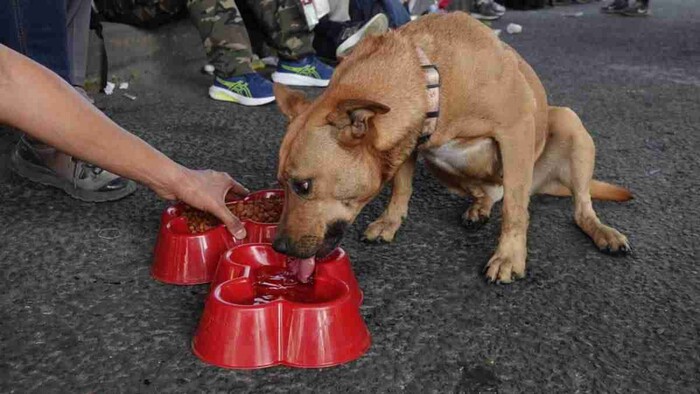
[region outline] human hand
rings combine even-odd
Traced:
[[[194,170],[182,168],[181,173],[174,180],[173,185],[164,187],[151,187],[162,198],[170,200],[180,200],[193,207],[211,213],[224,223],[233,236],[238,239],[246,237],[246,231],[244,226],[238,218],[231,213],[225,204],[225,198],[228,193],[232,193],[241,196],[247,195],[250,191],[236,181],[226,173],[209,170]]]

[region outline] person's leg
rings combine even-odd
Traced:
[[[71,71],[70,77],[72,85],[79,87],[84,87],[87,64],[87,55],[91,9],[91,0],[66,0],[66,12],[67,50]]]
[[[360,24],[356,22],[338,22],[331,20],[328,15],[320,19],[318,24],[314,27],[314,35],[313,46],[317,54],[323,58],[330,59],[334,59],[336,56],[336,50],[342,41],[343,32],[353,27],[356,31]]]
[[[88,163],[78,160],[49,146],[24,136],[15,147],[11,158],[13,171],[34,182],[60,188],[73,197],[83,200],[93,202],[117,200],[127,196],[137,190],[134,182],[110,173]],[[37,61],[70,83],[72,78],[67,43],[66,2],[62,0],[37,0],[27,1],[11,0],[0,2],[0,42]]]
[[[66,25],[66,13],[65,2],[61,0],[34,0],[30,1],[4,0],[0,2],[0,42],[50,69],[65,80],[70,82],[70,67],[67,52]]]
[[[277,54],[268,46],[264,32],[260,28],[257,23],[246,23],[246,30],[250,39],[253,56],[253,60],[252,64],[254,69],[257,69],[255,59],[257,57],[275,56]],[[238,1],[236,5],[243,20],[249,22],[254,22],[257,18],[250,9],[246,1]]]
[[[328,16],[328,20],[334,22],[346,22],[351,20],[349,13],[350,0],[338,0],[334,1],[330,1],[330,10]]]
[[[352,21],[365,23],[378,14],[382,13],[386,15],[391,28],[397,28],[410,21],[410,15],[408,11],[399,0],[352,0],[349,5],[349,10]]]
[[[256,73],[252,66],[252,53],[250,40],[244,22],[234,0],[192,0],[187,3],[191,20],[197,28],[203,41],[209,63],[215,67],[214,73],[215,77],[213,85],[209,89],[209,96],[214,100],[233,102],[249,106],[263,105],[275,101],[271,83]]]
[[[224,78],[243,75],[254,72],[251,64],[252,54],[250,40],[243,20],[233,0],[192,0],[187,2],[190,18],[197,29],[203,42],[209,62],[216,68],[215,74],[219,77]]]
[[[304,14],[297,0],[245,0],[256,18],[257,22],[271,44],[278,52],[280,58],[287,60],[300,60],[315,53],[312,45],[313,34],[308,28]]]
[[[272,75],[273,81],[287,85],[302,86],[315,86],[322,87],[327,86],[333,73],[333,68],[317,59],[312,43],[314,34],[309,30],[305,16],[297,0],[245,0],[253,13],[260,28],[264,32],[269,43],[278,53],[280,60],[275,71]]]
[[[410,22],[410,15],[407,10],[402,4],[399,0],[382,0],[382,5],[385,13],[389,21],[389,26],[392,28],[397,28],[409,22]]]

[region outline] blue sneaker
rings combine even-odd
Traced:
[[[223,79],[216,76],[214,83],[209,89],[209,96],[215,100],[233,102],[248,106],[257,106],[266,104],[274,101],[273,84],[268,80],[256,73],[249,73],[244,75]]]
[[[297,61],[284,60],[280,59],[276,70],[272,75],[272,80],[278,83],[295,86],[310,86],[323,87],[328,86],[334,70],[332,67],[322,62],[315,56],[309,56]]]

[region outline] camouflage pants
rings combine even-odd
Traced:
[[[269,45],[277,51],[280,58],[293,60],[315,53],[312,46],[313,36],[307,26],[304,15],[296,0],[237,0],[241,6],[246,7],[252,17],[251,20],[244,21],[234,0],[188,0],[188,8],[191,19],[200,33],[210,62],[216,69],[217,76],[226,77],[253,72],[251,64],[252,51],[248,30],[259,30]]]

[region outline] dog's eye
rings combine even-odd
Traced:
[[[300,196],[306,196],[310,193],[312,185],[312,180],[291,180],[290,185],[294,193]]]

